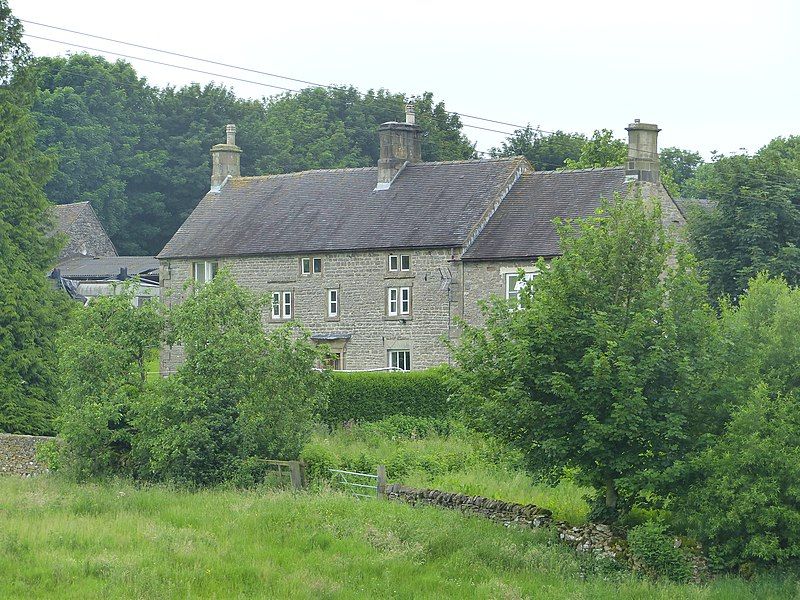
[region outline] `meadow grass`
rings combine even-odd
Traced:
[[[322,466],[374,473],[378,464],[386,465],[389,483],[400,483],[414,487],[439,489],[450,492],[457,492],[524,504],[534,504],[552,510],[556,519],[578,524],[585,522],[589,507],[584,497],[591,491],[567,479],[555,486],[536,480],[522,469],[520,456],[479,434],[463,427],[455,426],[453,431],[445,434],[429,433],[423,436],[387,435],[386,426],[377,423],[336,430],[332,432],[320,431],[314,433],[302,456],[310,466],[312,475],[324,475]]]
[[[727,577],[703,586],[648,582],[626,572],[612,570],[553,541],[549,532],[509,529],[479,518],[434,508],[416,508],[393,502],[357,499],[340,494],[221,490],[191,492],[160,487],[137,488],[126,482],[76,485],[49,475],[33,479],[0,478],[0,598],[368,598],[492,598],[735,599],[796,598],[800,590],[795,579],[764,578],[749,582]]]

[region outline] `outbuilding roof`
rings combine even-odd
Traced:
[[[57,268],[63,278],[76,279],[109,279],[116,278],[120,273],[121,269],[126,269],[129,277],[136,275],[145,275],[157,273],[159,266],[158,260],[151,256],[114,256],[112,257],[81,257],[69,259],[58,263]]]

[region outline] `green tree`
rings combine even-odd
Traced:
[[[544,134],[534,129],[530,125],[525,128],[517,130],[503,142],[499,148],[492,148],[490,152],[493,157],[525,156],[537,170],[553,170],[564,167],[567,160],[576,161],[580,158],[582,148],[589,140],[582,134],[557,131],[551,134]]]
[[[669,172],[677,188],[682,195],[685,195],[683,188],[684,184],[693,177],[698,167],[704,163],[703,159],[699,153],[674,147],[670,147],[659,150],[659,158],[660,168],[662,172]]]
[[[58,420],[60,437],[65,441],[63,465],[75,478],[133,474],[134,470],[130,455],[135,430],[132,425],[133,408],[146,389],[145,361],[148,355],[158,349],[163,323],[163,318],[156,303],[148,303],[139,308],[134,308],[135,285],[126,285],[118,295],[97,297],[86,307],[76,307],[60,334],[58,343],[61,398],[61,414]]]
[[[753,155],[716,156],[714,161],[699,168],[695,177],[686,184],[696,197],[706,197],[716,202],[710,211],[695,211],[688,229],[693,248],[708,277],[710,294],[713,299],[726,294],[736,301],[746,287],[749,280],[763,270],[775,275],[783,275],[791,286],[800,283],[800,136],[777,138]]]
[[[578,468],[580,481],[600,491],[597,517],[613,518],[618,511],[630,507],[642,490],[654,489],[662,472],[680,458],[706,429],[715,409],[705,402],[711,338],[715,329],[715,315],[705,300],[706,292],[690,256],[678,251],[675,266],[670,266],[673,247],[661,224],[659,207],[646,206],[642,198],[604,202],[601,216],[558,225],[564,255],[548,264],[539,260],[540,274],[523,290],[521,308],[514,309],[501,299],[488,307],[486,328],[467,327],[455,355],[460,368],[455,372],[463,405],[476,407],[475,422],[522,451],[529,469],[559,479],[567,467]]]
[[[10,10],[6,0],[0,0],[0,282],[0,424],[1,431],[26,433],[47,433],[52,431],[51,419],[56,401],[56,356],[54,338],[59,322],[59,298],[44,276],[54,264],[60,240],[46,237],[50,224],[50,206],[43,189],[52,170],[52,161],[35,147],[36,126],[30,111],[33,99],[33,88],[27,74],[29,52],[22,40],[22,27]]]
[[[198,485],[210,485],[227,480],[254,461],[271,458],[292,459],[297,457],[301,446],[307,439],[324,394],[325,376],[313,368],[322,355],[304,335],[297,336],[290,329],[265,334],[261,321],[263,301],[239,286],[223,270],[209,283],[192,289],[187,299],[171,310],[168,342],[182,344],[186,359],[176,372],[143,397],[137,408],[134,453],[140,466],[140,476],[151,479]]]
[[[595,130],[592,136],[583,145],[577,160],[567,159],[565,168],[572,169],[595,168],[617,166],[625,164],[628,152],[627,142],[614,137],[613,131],[607,129]]]

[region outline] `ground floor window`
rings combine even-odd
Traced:
[[[410,358],[410,350],[388,350],[388,365],[389,367],[401,369],[406,371],[411,369]]]
[[[335,370],[340,370],[344,369],[344,359],[343,350],[331,350],[329,354],[324,361],[324,367],[328,369]]]
[[[280,292],[273,292],[272,299],[271,316],[273,320],[288,320],[292,318],[293,306],[293,295],[291,291],[284,291]]]

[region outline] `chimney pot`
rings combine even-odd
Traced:
[[[405,111],[406,123],[412,125],[416,125],[415,118],[415,109],[412,103],[407,103],[405,107]]]
[[[236,126],[233,124],[226,125],[226,143],[214,145],[211,149],[212,161],[211,192],[218,192],[225,181],[229,177],[240,177],[240,160],[241,150],[235,143]]]

